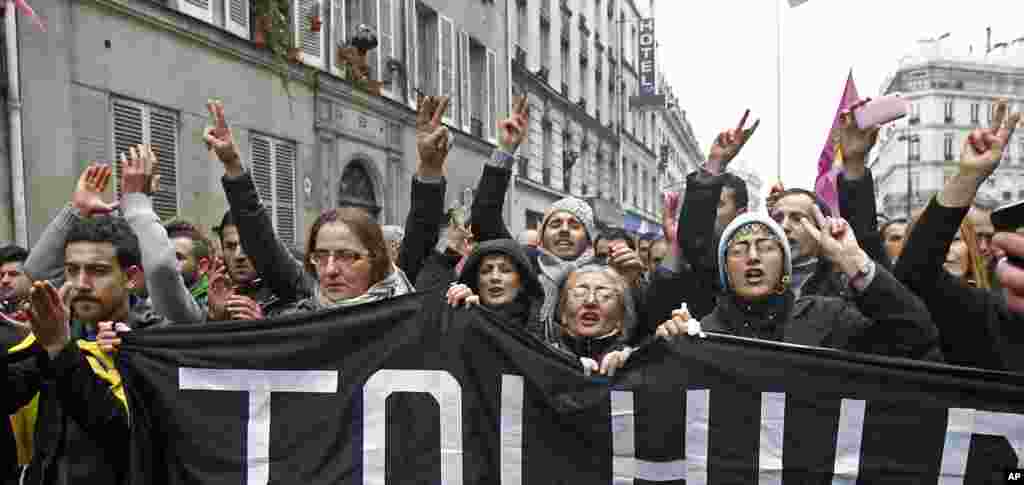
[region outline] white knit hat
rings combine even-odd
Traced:
[[[567,212],[573,215],[584,227],[587,233],[588,241],[591,241],[596,234],[595,222],[592,208],[586,201],[573,197],[566,197],[549,206],[545,213],[541,229],[541,234],[543,234],[550,219],[556,212]]]

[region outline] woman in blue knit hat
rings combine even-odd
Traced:
[[[745,337],[911,358],[941,358],[936,346],[938,332],[922,302],[883,268],[872,261],[860,247],[849,225],[841,218],[826,218],[816,210],[820,230],[807,219],[802,222],[811,235],[816,238],[824,254],[849,277],[851,289],[857,294],[852,301],[835,297],[803,296],[796,298],[790,286],[792,271],[791,251],[782,228],[764,214],[745,214],[737,217],[724,231],[718,247],[719,275],[724,292],[712,313],[695,326],[685,311],[673,311],[673,318],[659,326],[656,334],[669,338],[697,329]]]

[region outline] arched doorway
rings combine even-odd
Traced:
[[[376,219],[379,215],[381,208],[378,204],[374,182],[363,162],[353,161],[346,166],[342,174],[339,185],[339,192],[338,207],[358,207],[367,211]]]

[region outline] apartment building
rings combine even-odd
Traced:
[[[17,28],[18,63],[12,63],[20,80],[20,100],[8,99],[11,89],[4,89],[4,107],[20,110],[21,131],[14,134],[6,116],[0,126],[9,139],[22,140],[22,157],[5,149],[0,156],[0,240],[33,242],[69,198],[79,174],[89,161],[110,161],[135,143],[152,143],[157,154],[163,183],[154,201],[161,218],[182,217],[213,227],[226,209],[219,162],[209,160],[201,132],[209,120],[205,105],[208,99],[223,99],[235,136],[265,202],[272,210],[277,233],[289,244],[302,245],[305,231],[321,211],[341,205],[365,207],[385,223],[403,223],[410,206],[409,190],[416,163],[414,122],[416,95],[444,93],[453,97],[446,120],[456,140],[449,157],[448,196],[451,205],[467,197],[464,188],[474,186],[494,146],[496,117],[508,111],[507,5],[505,1],[373,0],[46,0],[32,3],[49,28],[44,34],[22,18]],[[383,96],[371,96],[346,79],[334,51],[360,23],[376,28],[380,45],[369,53],[371,77],[384,81]],[[256,13],[271,4],[284,5],[299,52],[299,63],[284,63],[258,44]],[[14,193],[24,189],[24,206],[15,203]],[[323,23],[314,29],[313,17]]]
[[[632,0],[516,0],[510,5],[513,37],[512,93],[529,97],[531,117],[529,140],[520,150],[515,187],[509,201],[509,222],[513,228],[537,227],[547,206],[567,194],[591,200],[601,225],[625,227],[638,232],[659,232],[661,188],[681,181],[686,171],[700,162],[701,153],[685,115],[661,78],[662,93],[666,94],[667,108],[647,111],[630,109],[630,98],[638,93],[639,78],[637,69],[639,20],[650,15]]]
[[[911,53],[900,60],[897,68],[885,81],[880,94],[901,93],[911,104],[909,116],[885,127],[869,160],[876,184],[879,210],[888,218],[904,217],[913,210],[924,206],[956,171],[962,145],[971,130],[990,124],[993,103],[1000,98],[1009,100],[1013,110],[1024,109],[1024,37],[1014,42],[999,44],[994,48],[967,55],[957,55],[940,40],[922,40]],[[1004,151],[1004,160],[997,171],[979,191],[979,203],[988,206],[1024,199],[1024,141],[1018,134]]]

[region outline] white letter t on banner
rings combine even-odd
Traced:
[[[271,403],[271,393],[276,392],[319,393],[336,393],[338,388],[338,371],[292,371],[179,368],[179,389],[186,390],[249,392],[248,421],[246,442],[247,458],[246,485],[266,485],[269,481],[269,454]]]

